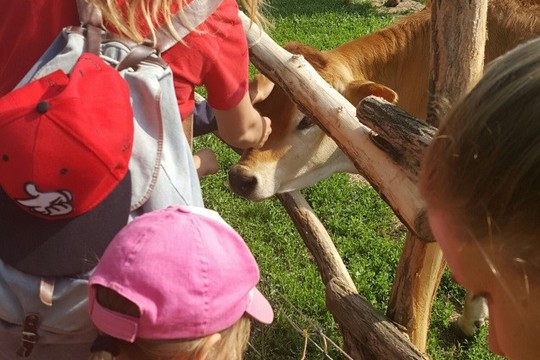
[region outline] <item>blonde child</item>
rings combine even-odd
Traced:
[[[540,358],[539,336],[540,332],[540,39],[536,39],[517,48],[493,62],[477,85],[452,111],[442,125],[424,157],[420,183],[421,193],[425,199],[431,228],[457,281],[472,293],[486,297],[489,305],[489,343],[492,351],[512,359],[531,360]]]
[[[259,270],[254,258],[241,236],[215,212],[204,208],[180,206],[152,212],[138,217],[124,228],[112,241],[89,280],[89,305],[90,317],[96,326],[106,337],[98,338],[93,347],[92,360],[117,358],[136,360],[168,359],[183,360],[193,359],[200,360],[241,359],[249,339],[251,317],[267,325],[273,321],[273,314],[270,304],[255,287],[259,280]]]
[[[121,227],[127,223],[130,212],[131,184],[130,177],[124,175],[121,189],[110,193],[121,198],[122,204],[110,197],[100,205],[101,213],[92,213],[84,227],[77,221],[49,221],[24,213],[16,203],[17,199],[7,196],[0,190],[1,235],[0,243],[12,250],[9,254],[5,251],[0,252],[0,291],[4,294],[0,302],[0,360],[11,360],[25,355],[29,360],[68,359],[86,359],[96,332],[86,312],[86,283],[90,271],[108,243]],[[248,92],[248,48],[235,0],[221,0],[203,23],[162,55],[173,71],[176,98],[183,120],[194,111],[194,86],[199,85],[206,87],[209,103],[214,109],[221,137],[232,146],[242,148],[263,146],[271,131],[270,120],[261,116],[250,104]],[[0,54],[0,99],[9,94],[39,59],[64,27],[80,25],[76,0],[7,0],[2,2],[0,17],[0,40],[6,48]],[[133,0],[91,1],[102,11],[105,25],[108,29],[116,29],[136,42],[151,35],[152,31],[170,22],[172,16],[182,16],[182,9],[190,4],[205,5],[215,0]],[[27,268],[17,267],[22,258],[33,269],[43,262],[52,267],[66,263],[71,269],[61,272],[29,272]],[[201,162],[200,175],[218,170],[213,154],[206,151],[196,155]],[[63,186],[53,193],[63,202],[59,203],[46,192],[51,203],[49,207],[68,209],[63,203],[81,198],[66,195]],[[246,0],[245,7],[254,19],[260,19],[257,0]],[[92,191],[102,183],[100,176],[89,168],[83,178],[98,178],[96,182],[82,188]],[[12,159],[3,151],[2,164],[7,165]],[[3,171],[6,179],[22,172]],[[37,188],[30,183],[28,195],[37,194]],[[40,163],[52,167],[50,161],[44,159]],[[193,202],[202,203],[199,192]],[[27,296],[20,289],[32,291],[32,296]],[[57,237],[70,246],[60,246]],[[84,160],[73,163],[84,167]],[[128,132],[113,131],[114,136]],[[54,159],[63,160],[65,152]],[[51,251],[41,257],[42,249]],[[115,103],[110,109],[122,109]],[[60,167],[63,175],[69,169]],[[131,124],[131,119],[119,123]],[[51,153],[40,151],[43,157]],[[119,216],[111,216],[115,209]],[[30,255],[38,261],[30,261]],[[49,108],[36,109],[40,112]],[[5,190],[3,181],[0,186]]]
[[[263,146],[271,131],[270,119],[262,116],[252,107],[248,92],[248,68],[249,54],[241,20],[238,16],[238,5],[236,0],[222,0],[212,14],[200,25],[180,42],[161,55],[173,70],[177,100],[183,120],[192,113],[194,108],[194,86],[205,86],[208,102],[214,110],[220,137],[231,146],[241,149]],[[53,41],[63,27],[80,24],[75,0],[6,0],[0,15],[0,38],[7,49],[0,54],[0,97],[13,89]],[[141,41],[147,37],[152,38],[152,34],[161,23],[169,24],[172,17],[179,13],[183,7],[189,5],[193,0],[87,0],[101,9],[106,26],[119,32],[135,41]],[[255,22],[265,21],[259,11],[261,0],[242,0],[244,7]]]

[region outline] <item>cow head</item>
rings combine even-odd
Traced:
[[[255,106],[262,115],[267,116],[272,120],[272,132],[266,144],[261,149],[249,149],[244,152],[239,162],[229,170],[229,185],[232,191],[248,200],[259,201],[279,193],[300,189],[312,185],[336,172],[357,172],[355,167],[345,154],[340,150],[333,140],[320,129],[312,119],[302,113],[279,86],[275,86],[270,80],[262,75],[257,75],[250,84],[250,93]],[[331,58],[329,53],[322,52],[298,43],[290,43],[285,48],[290,52],[303,55],[323,78],[347,98],[355,106],[360,100],[369,95],[380,96],[393,103],[397,102],[397,95],[393,90],[362,78],[347,76],[350,72],[347,65]]]

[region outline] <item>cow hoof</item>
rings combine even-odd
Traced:
[[[452,325],[459,336],[465,338],[472,338],[485,323],[485,321],[481,320],[477,320],[473,322],[466,321],[466,319],[461,315],[456,321],[454,321]]]

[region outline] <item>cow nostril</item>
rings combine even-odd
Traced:
[[[230,169],[228,174],[229,178],[229,185],[232,191],[238,195],[246,197],[254,191],[258,183],[257,177],[247,174],[238,168],[234,167]]]

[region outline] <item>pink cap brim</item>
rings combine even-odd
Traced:
[[[250,302],[247,307],[246,311],[251,317],[260,322],[264,324],[269,324],[273,322],[274,314],[271,306],[267,299],[261,294],[257,288],[253,288],[251,292],[252,298]]]

